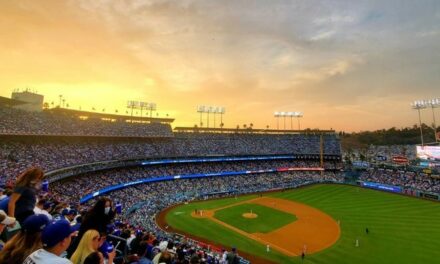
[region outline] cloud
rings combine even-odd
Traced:
[[[229,120],[234,123],[252,122],[265,126],[273,108],[283,107],[287,111],[303,110],[310,119],[303,119],[306,125],[328,127],[332,120],[317,112],[318,107],[333,108],[344,116],[343,121],[352,120],[354,128],[365,128],[371,126],[371,122],[362,123],[356,114],[363,115],[366,121],[373,116],[358,111],[371,108],[378,97],[388,104],[410,98],[428,97],[437,93],[440,68],[438,24],[440,1],[341,1],[337,0],[291,1],[197,1],[137,0],[133,1],[87,0],[49,0],[41,2],[22,0],[18,1],[3,1],[0,22],[0,60],[9,62],[0,65],[4,77],[0,81],[2,95],[8,94],[7,89],[28,84],[43,87],[55,99],[58,93],[54,87],[71,91],[75,85],[100,89],[107,86],[116,95],[111,103],[141,97],[157,102],[160,108],[178,113],[178,122],[190,123],[194,106],[200,103],[223,105],[228,107]],[[404,123],[407,118],[394,113],[394,122]],[[257,108],[269,113],[254,114]],[[373,110],[375,121],[379,118]]]

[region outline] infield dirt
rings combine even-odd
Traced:
[[[204,210],[202,214],[193,212],[192,216],[198,218],[207,218],[230,229],[247,237],[265,245],[269,245],[280,252],[289,256],[299,256],[304,252],[308,254],[315,253],[329,247],[339,239],[340,233],[340,228],[337,222],[328,215],[317,209],[303,204],[287,200],[268,197],[262,197],[233,204],[213,210]],[[295,215],[297,220],[278,229],[266,234],[260,233],[249,233],[223,222],[214,217],[216,211],[244,203],[250,203],[257,204]]]

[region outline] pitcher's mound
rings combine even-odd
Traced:
[[[251,219],[259,217],[258,216],[258,215],[254,213],[244,213],[242,216],[245,218],[251,218]]]

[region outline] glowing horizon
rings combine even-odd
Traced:
[[[159,1],[141,0],[128,2],[75,0],[15,1],[0,0],[0,61],[0,96],[10,97],[12,90],[30,88],[45,96],[45,102],[57,104],[61,93],[71,109],[100,110],[105,108],[107,113],[124,113],[127,100],[156,102],[161,118],[166,114],[175,119],[174,126],[192,126],[199,124],[198,105],[224,106],[226,110],[224,117],[225,127],[234,128],[238,125],[253,123],[255,128],[276,127],[275,111],[302,111],[301,127],[355,131],[410,126],[418,122],[417,113],[409,105],[414,100],[440,97],[440,1],[389,1],[385,2],[321,1],[310,2],[296,1]],[[422,120],[429,125],[432,121],[432,112],[423,110]]]

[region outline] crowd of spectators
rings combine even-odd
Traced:
[[[168,137],[172,136],[171,125],[157,122],[147,123],[134,123],[122,121],[105,121],[99,118],[91,118],[83,120],[76,116],[63,113],[57,113],[48,111],[38,112],[31,112],[18,109],[4,107],[0,107],[0,120],[3,120],[0,124],[0,134],[15,135],[53,135],[84,136],[128,137]]]
[[[49,184],[43,173],[49,171],[98,162],[109,161],[125,162],[153,158],[292,154],[301,155],[320,154],[321,136],[310,134],[282,134],[276,135],[244,133],[177,133],[173,134],[169,124],[151,123],[131,123],[115,120],[111,122],[96,118],[80,119],[64,112],[46,111],[35,113],[0,107],[0,203],[0,263],[23,263],[27,264],[52,263],[111,263],[221,263],[237,263],[236,251],[214,253],[197,242],[167,233],[156,226],[155,217],[159,211],[173,204],[212,197],[221,197],[295,187],[316,182],[341,182],[340,162],[325,162],[326,172],[297,171],[269,173],[254,173],[230,176],[172,180],[137,185],[109,193],[109,198],[98,197],[84,204],[79,204],[79,198],[98,189],[136,180],[156,177],[203,173],[216,173],[228,171],[253,171],[292,167],[320,167],[320,161],[285,160],[167,164],[119,168],[89,172]],[[340,141],[335,135],[324,135],[324,155],[340,155]],[[124,239],[119,247],[115,240],[112,245],[112,234]],[[121,254],[125,247],[129,254]],[[121,255],[130,257],[122,259]]]
[[[125,258],[126,263],[202,263],[233,263],[226,261],[227,256],[235,256],[235,249],[227,254],[213,251],[197,242],[165,232],[157,227],[154,218],[159,211],[173,204],[211,197],[218,197],[296,187],[314,182],[341,182],[342,178],[340,172],[296,172],[249,174],[239,176],[217,177],[198,179],[184,179],[140,185],[110,193],[111,198],[99,197],[85,205],[79,205],[75,200],[79,193],[84,193],[82,183],[98,187],[101,181],[111,182],[92,174],[69,180],[63,184],[51,184],[40,189],[43,177],[42,170],[33,168],[20,175],[14,188],[8,191],[3,189],[0,199],[0,222],[1,232],[13,222],[18,222],[23,225],[21,231],[7,241],[0,253],[0,261],[8,259],[10,263],[100,263],[103,258],[109,263],[122,263],[121,250],[127,246],[129,258]],[[253,162],[216,164],[185,164],[170,166],[164,169],[155,168],[151,171],[172,173],[196,172],[222,170],[241,170],[252,167],[263,169],[276,165],[281,166],[292,166],[288,161],[254,163]],[[133,177],[148,175],[148,170],[141,168],[134,168],[125,170],[120,176],[121,169],[108,172],[124,179],[122,175],[126,173]],[[120,251],[116,253],[116,243],[111,244],[110,234],[127,239]],[[21,198],[25,200],[24,212],[17,212],[10,204],[18,204]],[[317,162],[306,162],[298,161],[295,166],[315,166]],[[63,187],[72,180],[71,188]],[[22,248],[31,243],[32,247]],[[5,208],[3,201],[7,201]]]
[[[286,135],[206,134],[179,133],[175,138],[161,139],[91,139],[71,138],[67,139],[53,138],[31,138],[20,139],[8,138],[0,141],[0,184],[12,179],[27,167],[31,165],[40,167],[47,171],[83,164],[107,160],[114,160],[159,157],[177,157],[223,155],[307,154],[319,154],[319,136],[309,135]],[[328,136],[325,141],[325,154],[339,155],[340,151],[338,138]]]
[[[408,171],[387,169],[377,168],[370,168],[361,174],[360,180],[365,181],[381,183],[390,185],[399,186],[406,188],[417,190],[440,193],[440,179],[432,177],[429,175],[422,173]]]
[[[218,177],[199,179],[193,179],[163,182],[141,185],[113,192],[112,198],[122,203],[124,208],[128,209],[140,202],[142,206],[126,218],[133,226],[145,227],[158,233],[162,231],[156,228],[155,215],[160,211],[174,204],[193,200],[217,197],[232,196],[248,193],[262,192],[271,190],[291,188],[318,182],[343,182],[343,178],[341,173],[327,172],[323,175],[319,172],[286,172],[282,173],[267,173],[225,177]]]
[[[292,168],[299,168],[303,167],[308,168],[315,168],[320,167],[319,161],[311,161],[273,160],[271,161],[248,161],[226,162],[194,163],[141,166],[129,168],[124,168],[102,171],[88,173],[70,178],[64,181],[55,182],[50,185],[64,196],[69,195],[71,200],[77,200],[85,195],[110,186],[150,178],[156,178],[166,176],[187,175],[191,174],[210,173],[266,170],[291,167]],[[336,169],[339,163],[326,163],[327,168]],[[70,191],[78,188],[82,189],[81,193]],[[93,184],[89,184],[92,178]]]
[[[393,157],[399,156],[403,156],[410,160],[415,160],[417,156],[416,149],[416,145],[397,145],[381,146],[371,145],[364,149],[347,149],[343,151],[343,156],[353,161],[358,160],[364,160],[370,162],[378,161],[381,162],[391,162]]]

